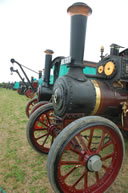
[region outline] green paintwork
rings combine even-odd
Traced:
[[[88,75],[92,74],[90,75],[96,75],[96,69],[97,68],[93,67],[86,66],[83,70],[83,72],[86,74],[90,74]],[[61,76],[65,75],[68,71],[67,65],[61,65],[60,72],[59,71],[59,76]]]
[[[87,74],[92,75],[90,74],[95,75],[96,75],[96,69],[97,68],[93,67],[86,66],[83,70],[84,73]],[[67,74],[68,70],[68,68],[66,64],[60,66],[59,77],[63,76],[63,75]],[[52,75],[50,75],[50,84],[51,86],[54,82],[54,76]],[[38,80],[39,85],[42,85],[43,83],[43,74],[42,77],[39,79]],[[53,65],[52,72],[53,74],[54,68],[54,67]]]
[[[15,85],[14,83],[13,89],[18,89],[19,87],[19,82],[15,82]]]
[[[38,84],[41,85],[43,84],[43,79],[41,78],[39,79],[38,80]]]
[[[83,70],[84,73],[87,74],[92,75],[96,75],[96,68],[94,67],[90,67],[86,66]]]

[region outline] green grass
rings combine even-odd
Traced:
[[[19,95],[16,91],[9,90],[0,88],[0,147],[0,188],[2,188],[8,193],[19,193],[23,192],[30,193],[51,193],[53,192],[49,183],[47,175],[46,162],[47,164],[47,155],[41,155],[34,151],[30,146],[27,141],[26,134],[26,125],[28,120],[25,113],[25,109],[26,105],[29,100],[26,96]],[[112,186],[107,193],[128,193],[128,157],[128,140],[125,139],[126,150],[126,154],[125,161],[120,173]]]
[[[1,97],[0,104],[0,144],[0,187],[4,189],[8,193],[19,193],[23,192],[32,193],[52,193],[52,190],[48,181],[47,174],[46,166],[47,160],[47,155],[41,155],[35,152],[30,146],[27,141],[26,134],[26,125],[28,120],[25,113],[25,109],[26,105],[29,100],[26,96],[19,95],[16,91],[8,90],[0,88],[0,99]]]

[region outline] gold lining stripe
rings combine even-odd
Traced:
[[[96,103],[94,108],[91,114],[92,115],[96,114],[99,108],[101,101],[101,91],[99,85],[96,80],[91,80],[92,84],[93,83],[96,93]]]

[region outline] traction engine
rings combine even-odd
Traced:
[[[14,70],[12,66],[10,69],[10,70],[14,72],[14,71],[17,72],[22,81],[26,88],[25,92],[24,90],[26,96],[29,98],[33,98],[34,96],[35,91],[36,92],[38,86],[37,83],[38,82],[30,81],[22,66],[24,65],[22,65],[14,59],[12,59],[10,60],[13,65],[14,63],[18,64],[18,65],[23,73],[27,81],[27,83],[25,83],[23,79],[19,73],[18,70]],[[38,74],[38,73],[25,66],[24,67],[26,68]]]
[[[22,79],[22,77],[17,69],[16,70],[12,67],[10,67],[11,74],[14,72],[16,72],[20,78],[21,80],[20,84],[19,82],[19,88],[18,86],[17,92],[22,95],[24,95],[24,93],[26,89],[28,86],[26,82],[25,82],[23,77]]]
[[[67,11],[71,17],[71,29],[70,52],[71,60],[68,65],[69,69],[66,75],[57,79],[54,85],[52,99],[54,114],[54,129],[52,129],[52,135],[57,136],[50,149],[47,166],[49,180],[55,192],[74,193],[89,193],[93,192],[98,193],[102,193],[106,191],[116,178],[122,165],[124,154],[124,141],[120,129],[128,131],[128,56],[126,51],[119,53],[120,46],[115,44],[111,44],[110,53],[108,56],[103,56],[96,67],[96,75],[89,78],[83,73],[83,63],[84,47],[86,30],[87,18],[92,12],[91,8],[83,3],[76,3],[69,7]]]
[[[46,104],[36,110],[31,116],[27,126],[27,138],[32,147],[37,151],[41,153],[49,153],[48,156],[47,168],[48,172],[48,178],[55,193],[103,193],[109,188],[116,178],[122,165],[125,153],[124,141],[121,130],[128,132],[128,48],[121,52],[119,52],[120,46],[116,44],[112,44],[110,48],[110,54],[106,56],[101,55],[101,60],[96,65],[96,75],[87,75],[83,72],[84,66],[83,58],[84,52],[86,28],[88,16],[92,14],[92,9],[84,3],[76,3],[69,7],[67,11],[71,17],[70,55],[67,59],[68,73],[65,75],[57,79],[53,87],[52,96],[52,103]]]
[[[66,74],[68,70],[68,69],[65,63],[66,58],[61,56],[59,56],[55,58],[52,60],[52,54],[55,53],[51,50],[47,49],[46,51],[45,49],[45,66],[44,71],[43,84],[38,87],[37,98],[37,103],[34,103],[34,107],[32,103],[32,107],[33,106],[30,111],[31,111],[28,115],[28,117],[36,110],[40,107],[47,103],[51,102],[52,95],[53,89],[54,84],[57,78]],[[84,73],[95,74],[96,72],[95,67],[96,69],[96,63],[91,61],[84,61]],[[51,75],[51,70],[53,70],[53,75]]]

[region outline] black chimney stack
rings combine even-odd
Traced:
[[[121,48],[125,48],[116,44],[111,44],[110,47],[110,55],[120,56],[119,55],[119,49]]]
[[[80,68],[83,69],[83,62],[84,52],[85,40],[86,30],[87,20],[88,16],[92,13],[92,9],[87,5],[84,3],[74,3],[73,5],[69,7],[67,11],[70,14],[71,18],[71,25],[70,42],[70,52],[71,60],[72,60],[70,65],[68,66],[73,68],[77,67],[77,71],[79,67]],[[78,71],[75,74],[75,70],[69,69],[69,74],[73,76],[73,73],[75,77],[76,75],[77,73],[78,75]],[[79,70],[81,73],[82,71],[83,70]],[[71,71],[73,72],[70,72]]]
[[[39,79],[43,78],[42,77],[42,71],[40,69],[39,74]]]
[[[44,51],[46,55],[45,56],[45,64],[44,79],[44,86],[48,87],[49,85],[50,75],[51,65],[52,59],[52,55],[54,52],[53,51],[48,49],[49,50],[46,50]]]
[[[33,83],[33,81],[34,77],[32,75],[31,77],[31,83]]]

